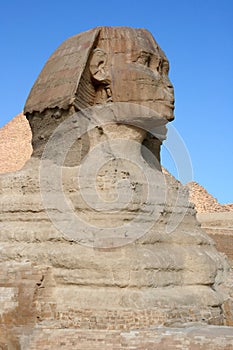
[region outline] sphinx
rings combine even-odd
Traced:
[[[6,275],[13,276],[7,286],[12,299],[11,307],[3,310],[9,326],[19,337],[24,328],[43,332],[44,328],[132,329],[193,322],[204,324],[229,324],[229,306],[232,300],[226,281],[229,275],[229,267],[226,258],[216,250],[213,242],[201,228],[196,219],[194,205],[188,202],[188,192],[174,177],[161,172],[160,147],[166,136],[166,124],[174,119],[174,90],[168,76],[169,64],[164,53],[147,30],[124,27],[99,27],[67,39],[49,58],[32,88],[25,105],[24,112],[32,130],[33,156],[20,172],[0,176],[1,192],[1,229],[2,253],[1,257],[2,285],[6,285]],[[167,228],[170,223],[174,223],[169,233]],[[28,307],[23,303],[27,294]]]

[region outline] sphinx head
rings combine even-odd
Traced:
[[[65,119],[72,113],[92,106],[119,103],[127,103],[145,107],[154,112],[156,116],[163,125],[174,119],[173,113],[174,109],[174,96],[173,87],[168,77],[169,65],[167,58],[150,33],[144,29],[137,29],[126,27],[99,27],[70,38],[63,43],[51,56],[43,68],[30,93],[25,106],[24,111],[30,123],[33,134],[33,143],[34,155],[42,150],[45,143],[58,123]],[[141,115],[143,122],[147,120],[145,116]],[[127,115],[123,117],[127,124]]]
[[[174,100],[173,87],[168,77],[169,65],[167,58],[150,33],[144,29],[137,29],[126,27],[100,27],[77,35],[66,40],[51,56],[42,70],[29,95],[24,110],[27,115],[37,112],[42,112],[46,109],[58,108],[66,110],[72,105],[79,109],[97,104],[112,102],[128,102],[137,103],[153,109],[168,120],[173,120]]]

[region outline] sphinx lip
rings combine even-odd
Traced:
[[[163,101],[164,105],[172,109],[173,111],[175,108],[174,101],[173,103],[167,102],[166,104],[166,101]],[[160,102],[162,102],[161,100]]]
[[[171,108],[175,108],[174,103],[175,101],[164,100],[162,99],[157,99],[156,102],[162,103],[167,106]]]

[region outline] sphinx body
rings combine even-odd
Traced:
[[[230,295],[224,283],[228,272],[227,260],[216,250],[212,241],[201,228],[195,217],[194,206],[189,203],[187,190],[174,178],[161,172],[160,147],[166,135],[166,123],[173,120],[174,101],[173,88],[168,76],[168,59],[147,30],[122,27],[99,27],[68,39],[52,54],[35,83],[27,100],[24,111],[32,130],[33,155],[31,159],[19,173],[1,176],[1,234],[2,248],[1,269],[4,277],[12,271],[17,274],[17,278],[12,277],[9,286],[14,303],[4,311],[7,319],[15,318],[17,323],[9,321],[9,326],[20,334],[24,324],[20,315],[27,319],[25,328],[42,327],[79,327],[121,329],[140,328],[173,323],[199,322],[211,324],[222,324],[226,323],[223,308]],[[27,285],[29,306],[26,311],[22,295],[25,295],[25,278]]]

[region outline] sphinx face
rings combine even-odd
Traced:
[[[169,65],[168,61],[165,55],[154,40],[150,33],[142,29],[134,29],[128,28],[124,29],[114,28],[107,28],[112,32],[105,33],[105,37],[101,42],[108,55],[108,64],[111,81],[112,98],[113,102],[127,102],[139,104],[149,108],[157,113],[162,117],[170,121],[174,119],[174,92],[173,87],[168,77]],[[110,36],[106,38],[106,34]]]

